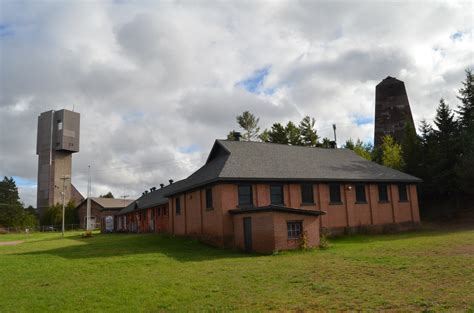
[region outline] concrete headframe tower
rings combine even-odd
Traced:
[[[377,146],[381,145],[385,135],[391,135],[397,143],[401,143],[403,138],[406,123],[412,124],[410,125],[414,127],[414,123],[405,87],[404,82],[389,76],[376,85],[375,108],[375,118],[374,141],[374,145]]]
[[[49,206],[62,202],[62,193],[64,189],[64,199],[65,203],[72,199],[76,199],[81,196],[71,183],[72,161],[72,153],[79,152],[80,122],[80,114],[76,112],[63,109],[58,111],[49,111],[41,113],[38,118],[37,142],[38,168],[37,199],[37,207],[41,216]]]

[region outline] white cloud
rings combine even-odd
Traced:
[[[0,48],[0,174],[36,181],[37,161],[35,151],[37,114],[47,110],[74,107],[81,115],[81,151],[73,156],[74,183],[85,193],[88,164],[92,166],[95,196],[110,190],[117,196],[127,194],[136,198],[144,189],[184,177],[201,166],[215,138],[224,138],[229,130],[236,129],[235,116],[247,109],[260,116],[262,129],[275,122],[299,121],[304,115],[316,116],[319,135],[332,137],[332,124],[337,123],[339,144],[350,138],[372,139],[375,85],[389,74],[405,81],[415,121],[433,117],[439,98],[444,96],[453,107],[457,104],[456,95],[466,67],[473,67],[473,14],[470,2],[399,2],[395,3],[338,1],[218,2],[170,2],[86,1],[68,2],[2,1]],[[263,68],[269,69],[260,90],[270,90],[274,92],[248,92],[238,84]],[[35,196],[30,187],[22,187],[20,191],[24,203],[35,205]],[[357,124],[358,118],[368,122]]]

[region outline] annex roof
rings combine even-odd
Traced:
[[[318,210],[308,210],[295,208],[291,208],[283,206],[273,205],[267,205],[269,206],[258,207],[242,208],[230,210],[228,212],[233,215],[240,214],[258,213],[269,212],[278,212],[295,214],[317,216],[326,214],[326,212]]]

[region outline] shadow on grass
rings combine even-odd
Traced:
[[[459,232],[474,231],[474,225],[466,224],[457,224],[435,223],[427,223],[422,225],[419,229],[400,232],[380,234],[361,234],[347,235],[330,238],[330,242],[341,243],[361,243],[383,241],[393,241],[409,239],[413,238],[434,237],[446,236],[448,234],[454,234]]]
[[[16,255],[53,255],[68,259],[105,258],[121,256],[144,254],[156,254],[158,257],[163,256],[171,258],[181,262],[193,262],[204,261],[227,258],[243,258],[251,256],[231,250],[221,249],[209,246],[193,239],[181,237],[174,237],[165,235],[149,234],[134,235],[126,234],[109,234],[105,235],[96,235],[91,238],[83,238],[80,236],[70,236],[63,239],[72,241],[70,245],[47,250],[23,253],[19,253]],[[58,241],[62,238],[51,238],[43,241]],[[38,241],[30,243],[38,243]]]

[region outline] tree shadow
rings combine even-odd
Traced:
[[[184,237],[177,237],[165,235],[153,234],[102,234],[89,238],[84,238],[80,236],[69,236],[64,239],[73,241],[69,246],[33,252],[19,253],[16,255],[52,255],[67,259],[106,258],[134,255],[153,254],[157,257],[168,257],[181,262],[194,262],[205,261],[228,258],[245,258],[253,256],[233,250],[223,249],[210,246],[202,243],[197,240]]]

